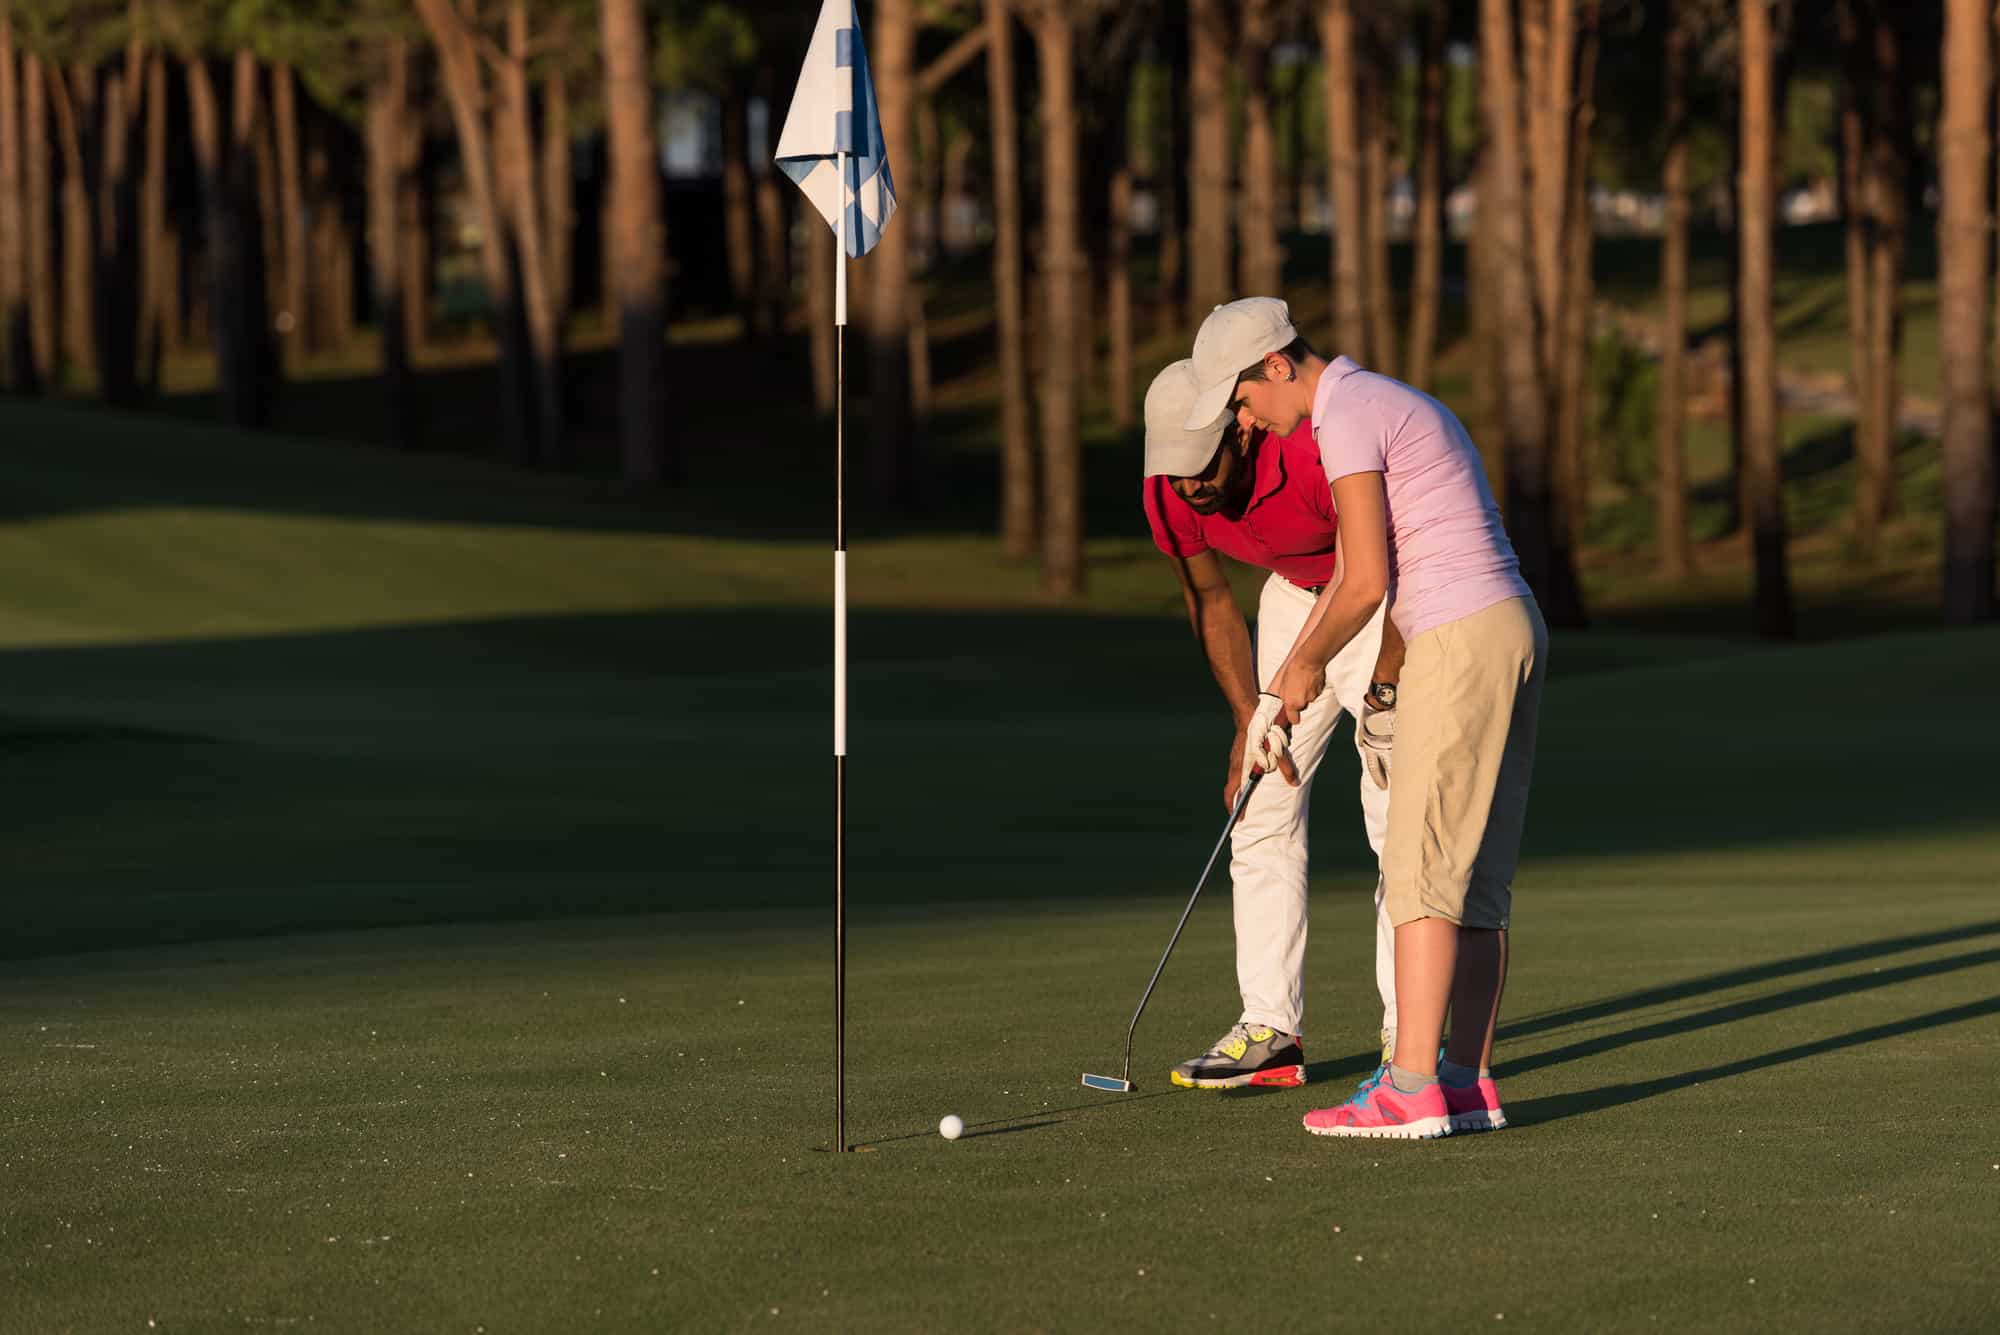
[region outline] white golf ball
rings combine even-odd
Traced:
[[[941,1119],[938,1128],[939,1134],[948,1140],[956,1140],[961,1136],[965,1128],[963,1120],[958,1115],[947,1115]]]

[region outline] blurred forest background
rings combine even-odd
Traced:
[[[1136,406],[1154,369],[1185,354],[1201,313],[1238,294],[1284,294],[1315,344],[1440,394],[1473,428],[1530,578],[1557,623],[1713,621],[1788,638],[1809,606],[1827,629],[1994,616],[1992,55],[1997,11],[1983,0],[1400,0],[1282,0],[1242,7],[1209,0],[875,0],[861,11],[900,208],[876,252],[852,264],[847,373],[859,532],[983,534],[990,570],[1031,567],[1044,600],[1082,600],[1107,538],[1138,535]],[[9,396],[74,399],[237,429],[493,459],[553,486],[589,483],[673,530],[805,537],[830,526],[834,238],[769,161],[817,12],[812,0],[0,0],[0,381]]]

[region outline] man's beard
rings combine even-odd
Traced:
[[[1223,508],[1225,499],[1223,492],[1218,487],[1206,486],[1193,495],[1184,498],[1190,509],[1199,515],[1208,516],[1219,512]]]

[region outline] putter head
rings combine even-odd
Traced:
[[[1081,1078],[1081,1083],[1084,1087],[1111,1092],[1131,1092],[1134,1087],[1130,1081],[1118,1078],[1085,1073]]]

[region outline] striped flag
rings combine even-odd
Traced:
[[[815,30],[777,147],[775,162],[798,186],[830,225],[839,230],[839,209],[846,209],[846,253],[857,258],[872,250],[897,205],[855,0],[823,0]],[[837,163],[841,153],[847,154],[844,184]]]

